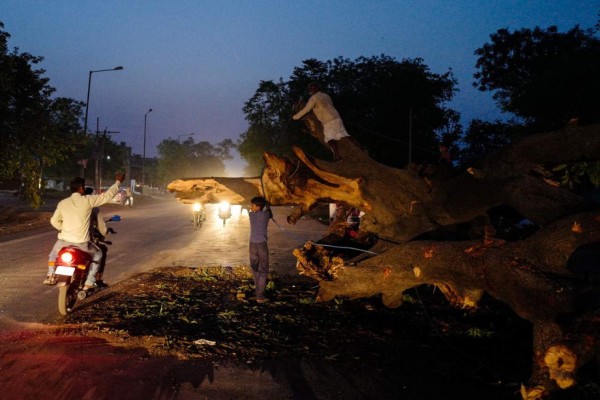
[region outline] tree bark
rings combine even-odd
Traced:
[[[423,284],[436,285],[455,306],[475,308],[484,292],[511,306],[516,314],[533,323],[534,349],[534,368],[530,382],[522,390],[523,398],[533,398],[559,387],[564,388],[575,385],[577,369],[591,360],[599,361],[598,329],[599,309],[581,308],[581,297],[598,295],[598,285],[590,284],[589,275],[599,274],[597,263],[584,274],[578,271],[578,252],[587,246],[597,246],[600,241],[600,213],[582,198],[552,181],[548,169],[557,164],[600,159],[600,125],[569,126],[561,130],[527,137],[490,156],[479,168],[470,168],[462,174],[441,166],[408,165],[404,170],[378,164],[346,137],[337,143],[342,162],[313,159],[296,147],[292,148],[297,159],[292,160],[264,153],[265,168],[259,178],[203,178],[173,182],[168,187],[187,202],[196,195],[205,202],[217,202],[227,196],[230,202],[247,203],[253,195],[262,194],[274,205],[297,204],[287,222],[294,223],[321,202],[338,202],[365,212],[360,224],[360,232],[378,238],[370,253],[349,262],[316,242],[309,242],[303,248],[294,250],[299,272],[320,281],[319,300],[327,301],[339,296],[353,298],[381,295],[383,303],[389,307],[401,306],[404,290]],[[537,233],[522,241],[506,242],[494,238],[490,232],[480,240],[464,241],[440,241],[424,240],[427,234],[451,229],[458,224],[471,222],[500,204],[508,206],[541,227]],[[321,125],[310,112],[304,119],[310,134],[323,143]],[[332,231],[340,229],[340,224],[332,224]],[[585,329],[586,323],[595,329]]]
[[[196,202],[214,204],[226,201],[232,204],[244,204],[249,205],[251,198],[262,194],[260,177],[246,178],[203,177],[199,178],[194,178],[178,179],[167,184],[167,190],[176,193],[176,197],[182,202],[187,204]]]

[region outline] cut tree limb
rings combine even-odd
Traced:
[[[265,168],[261,177],[252,179],[237,178],[202,178],[169,184],[169,189],[188,201],[196,196],[208,202],[216,202],[225,196],[237,203],[248,201],[253,195],[264,194],[272,205],[299,204],[288,218],[292,224],[319,202],[341,202],[364,211],[359,229],[380,238],[373,249],[382,249],[380,254],[350,266],[317,243],[311,242],[295,252],[299,272],[320,282],[319,299],[325,302],[339,296],[353,298],[381,295],[383,303],[389,307],[401,306],[404,290],[423,284],[437,285],[454,305],[475,308],[484,292],[510,306],[516,314],[533,324],[534,363],[531,379],[522,391],[524,397],[532,398],[558,387],[567,387],[574,384],[578,368],[590,359],[599,360],[598,330],[580,334],[582,330],[576,321],[586,321],[597,328],[598,310],[581,310],[578,305],[584,293],[597,293],[599,287],[588,284],[577,270],[576,254],[581,248],[600,244],[600,219],[596,207],[590,212],[578,213],[591,207],[583,199],[549,178],[548,168],[556,164],[600,160],[600,125],[580,126],[570,126],[562,130],[527,137],[490,156],[479,168],[469,168],[463,173],[449,171],[442,166],[424,166],[410,165],[403,169],[392,168],[376,162],[347,139],[340,140],[338,146],[342,161],[337,163],[311,158],[298,148],[293,148],[296,159],[292,160],[268,153],[264,154]],[[503,242],[488,236],[482,241],[440,241],[422,240],[425,234],[470,222],[499,205],[509,206],[526,218],[542,227],[536,234],[518,242]],[[323,143],[321,125],[310,112],[304,119],[310,134]],[[587,274],[600,274],[597,262],[590,267]]]
[[[178,179],[173,181],[168,184],[167,189],[171,192],[175,192],[178,199],[184,203],[191,203],[195,202],[216,204],[221,202],[226,201],[232,204],[250,204],[251,198],[262,194],[260,177],[249,178],[202,177],[204,178],[196,178]]]

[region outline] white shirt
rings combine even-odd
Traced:
[[[58,239],[73,243],[84,243],[90,241],[90,220],[92,209],[108,202],[118,193],[119,189],[120,181],[116,181],[106,192],[100,195],[90,195],[86,196],[79,193],[72,193],[71,196],[60,201],[50,221],[53,227],[59,230]]]
[[[305,107],[293,116],[293,120],[297,120],[312,110],[319,121],[324,125],[334,120],[341,118],[334,106],[330,96],[320,91],[310,97]]]
[[[98,207],[94,207],[92,210],[91,216],[92,216],[91,222],[94,221],[96,225],[95,226],[97,230],[102,236],[106,237],[108,233],[108,228],[103,218],[103,216]],[[93,236],[94,232],[93,226],[94,225],[90,224],[90,235]]]

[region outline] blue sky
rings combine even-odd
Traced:
[[[590,29],[599,20],[600,0],[543,1],[537,0],[447,0],[328,0],[215,0],[129,1],[97,0],[3,0],[0,4],[0,19],[11,36],[8,46],[45,58],[41,65],[58,95],[85,101],[89,71],[124,66],[122,71],[99,72],[92,75],[88,128],[95,129],[98,117],[100,129],[120,132],[113,135],[114,140],[127,142],[136,154],[142,154],[144,115],[148,110],[146,154],[154,157],[156,145],[164,138],[194,133],[195,141],[219,142],[226,138],[236,139],[248,128],[241,109],[262,80],[288,79],[294,67],[310,57],[324,61],[340,56],[351,59],[384,54],[399,59],[421,57],[434,73],[443,73],[452,68],[460,91],[449,105],[460,112],[465,127],[472,118],[491,120],[502,118],[489,94],[480,93],[472,87],[475,60],[474,51],[489,41],[489,35],[501,28],[513,30],[556,25],[562,32],[577,25]],[[243,163],[238,159],[228,164],[228,174],[239,177]]]

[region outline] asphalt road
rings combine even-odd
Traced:
[[[207,219],[201,228],[195,229],[191,220],[191,208],[170,197],[164,198],[132,207],[105,206],[101,209],[106,218],[118,213],[123,220],[109,223],[118,233],[108,238],[114,243],[109,248],[108,261],[103,279],[110,284],[120,282],[137,273],[168,265],[207,266],[219,266],[247,264],[247,254],[249,227],[247,214],[235,208],[224,226],[217,214],[216,206],[207,205]],[[46,274],[47,256],[56,238],[56,232],[50,225],[47,230],[32,231],[21,237],[4,239],[0,245],[0,320],[15,320],[21,322],[37,322],[41,323],[58,322],[61,318],[57,311],[58,289],[41,284]],[[311,218],[303,218],[295,226],[287,225],[286,216],[292,211],[287,207],[273,207],[276,223],[271,222],[269,226],[269,241],[271,269],[280,275],[295,274],[295,259],[292,254],[293,249],[302,245],[308,240],[317,240],[323,236],[327,226]]]

